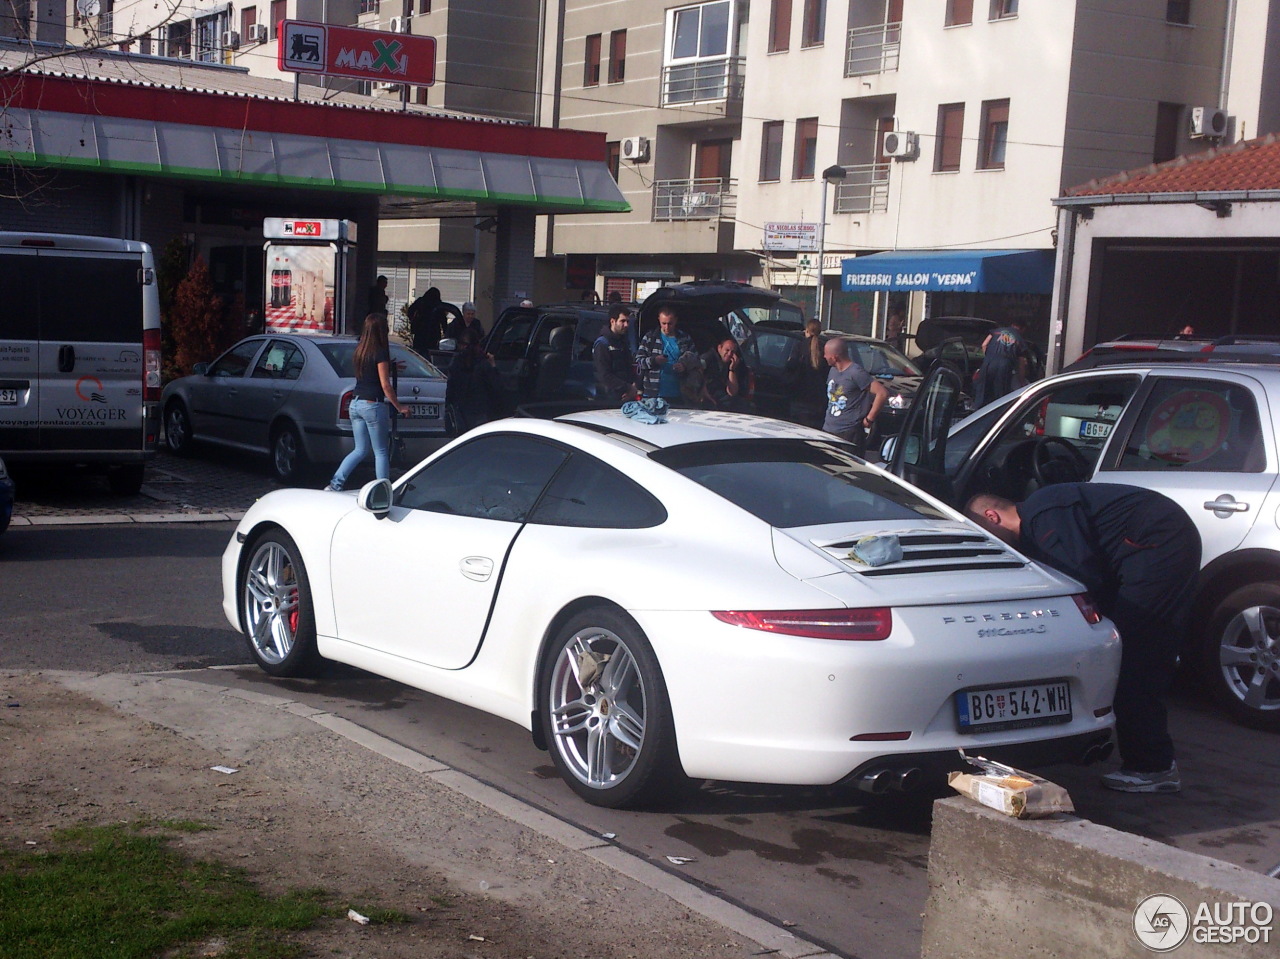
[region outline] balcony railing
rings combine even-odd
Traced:
[[[654,222],[701,220],[714,220],[733,216],[736,209],[736,181],[722,178],[702,178],[704,179],[659,180],[653,183],[653,218]]]
[[[663,69],[662,96],[662,106],[711,101],[741,101],[743,94],[744,78],[743,69],[745,57],[720,57],[687,64],[668,66]]]
[[[901,22],[891,22],[866,27],[849,29],[846,51],[845,76],[852,77],[896,71],[898,67],[901,37]]]
[[[890,166],[890,161],[881,161],[876,163],[844,166],[846,177],[837,184],[834,213],[865,213],[884,212],[888,211]]]

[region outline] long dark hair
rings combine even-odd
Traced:
[[[825,364],[823,353],[823,344],[820,336],[821,332],[821,324],[816,320],[809,320],[805,327],[805,335],[808,341],[808,359],[812,369],[819,370],[824,368]]]
[[[385,314],[377,313],[369,313],[365,319],[362,334],[354,352],[353,365],[358,378],[376,363],[376,358],[389,351],[388,332],[388,322]]]

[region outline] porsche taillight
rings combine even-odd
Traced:
[[[1102,615],[1100,611],[1086,592],[1081,594],[1074,594],[1073,598],[1080,611],[1089,625],[1095,625],[1101,621]]]
[[[892,629],[892,609],[885,607],[876,608],[745,611],[741,610],[711,611],[716,619],[731,625],[789,636],[852,641],[877,641],[887,639]]]

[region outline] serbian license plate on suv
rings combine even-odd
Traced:
[[[407,403],[410,418],[438,418],[440,414],[439,404]]]
[[[1064,679],[1034,684],[963,690],[954,693],[959,732],[977,732],[1066,723],[1070,722],[1072,715],[1069,683]]]
[[[1106,438],[1110,434],[1113,424],[1101,421],[1091,421],[1085,420],[1081,421],[1079,434],[1080,438],[1087,439]]]

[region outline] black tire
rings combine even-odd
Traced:
[[[179,456],[187,456],[191,454],[194,445],[189,412],[181,400],[174,399],[169,402],[165,409],[164,419],[166,444],[171,452]]]
[[[278,426],[273,430],[270,449],[271,468],[274,476],[282,483],[288,485],[297,485],[305,476],[308,466],[305,453],[298,430],[291,424],[286,423]]]
[[[143,483],[145,470],[143,464],[129,464],[121,466],[109,468],[107,475],[108,485],[113,494],[123,496],[137,495],[140,491]]]
[[[273,529],[258,535],[246,549],[237,586],[239,616],[250,654],[259,667],[269,674],[276,677],[304,676],[313,673],[322,660],[317,651],[314,610],[307,572],[295,542],[283,530]]]
[[[635,623],[618,610],[604,607],[585,610],[570,619],[552,642],[539,677],[539,714],[551,759],[569,787],[590,804],[608,808],[641,808],[679,794],[687,783],[679,764],[674,725],[665,685],[655,654]],[[583,654],[589,651],[597,657],[608,655],[584,689],[579,679],[584,668]],[[588,748],[599,735],[608,738],[594,758]]]
[[[1228,595],[1215,608],[1201,642],[1198,659],[1201,673],[1215,701],[1238,723],[1257,729],[1280,731],[1280,583],[1260,582],[1241,587]]]

